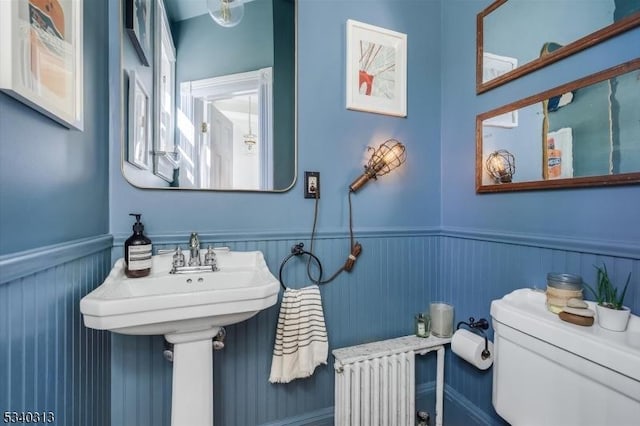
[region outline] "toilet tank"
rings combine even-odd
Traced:
[[[640,317],[632,315],[626,332],[612,332],[599,327],[596,322],[592,327],[586,327],[567,323],[546,309],[544,292],[529,289],[519,289],[491,303],[492,324],[494,329],[493,404],[496,412],[513,426],[567,426],[571,425],[590,426],[640,426]],[[590,308],[596,309],[590,301]]]

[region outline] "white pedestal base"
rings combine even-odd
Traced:
[[[218,332],[220,328],[216,327],[208,330],[188,333],[165,335],[166,340],[173,344],[173,372],[171,426],[213,426],[213,374],[212,339]]]

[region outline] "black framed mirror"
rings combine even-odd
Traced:
[[[122,105],[123,123],[127,123],[123,138],[122,173],[129,183],[140,188],[166,189],[283,192],[293,187],[297,176],[297,23],[297,0],[246,0],[242,2],[243,13],[238,21],[229,25],[213,20],[206,1],[180,0],[122,0],[121,68],[123,76]],[[147,95],[146,108],[144,95],[130,96],[130,88]]]
[[[634,184],[640,183],[640,83],[640,59],[637,59],[476,116],[476,193],[609,185]]]

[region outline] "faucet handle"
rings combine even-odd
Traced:
[[[207,249],[207,251],[205,255],[205,260],[204,264],[207,266],[213,266],[215,269],[217,262],[216,255],[211,245],[209,245]]]
[[[183,253],[182,254],[182,249],[178,246],[176,249],[175,253],[173,256],[173,266],[176,267],[181,267],[185,266],[185,257]]]

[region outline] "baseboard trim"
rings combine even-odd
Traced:
[[[0,256],[0,285],[56,266],[71,261],[105,250],[109,250],[113,244],[113,239],[111,235],[101,235],[99,236],[75,240],[59,244],[47,246],[25,251]]]
[[[444,394],[444,398],[450,410],[451,405],[455,406],[457,410],[463,411],[467,417],[472,418],[475,424],[481,424],[489,426],[498,426],[501,424],[495,421],[492,417],[475,405],[463,395],[445,383]],[[332,406],[301,415],[287,418],[263,424],[260,426],[309,426],[334,425],[334,407]],[[428,382],[416,386],[416,399],[428,397],[435,397],[436,386],[436,382]],[[443,415],[446,424],[447,413],[446,409]]]
[[[463,416],[471,420],[473,425],[501,426],[492,417],[482,410],[463,395],[450,386],[445,383],[444,390],[444,398],[445,408],[443,414],[443,423],[447,425],[447,418],[451,416],[451,412],[452,408],[458,412],[464,412]],[[416,386],[416,399],[419,400],[424,398],[428,398],[435,401],[436,386],[436,382],[432,381]],[[432,417],[432,424],[435,424],[435,413],[431,413]],[[455,417],[460,417],[459,413]]]
[[[499,426],[500,424],[488,414],[473,403],[462,394],[450,386],[445,384],[445,400],[456,406],[458,410],[464,411],[468,417],[474,420],[475,424],[481,424],[489,426]],[[446,409],[444,415],[446,421]]]

